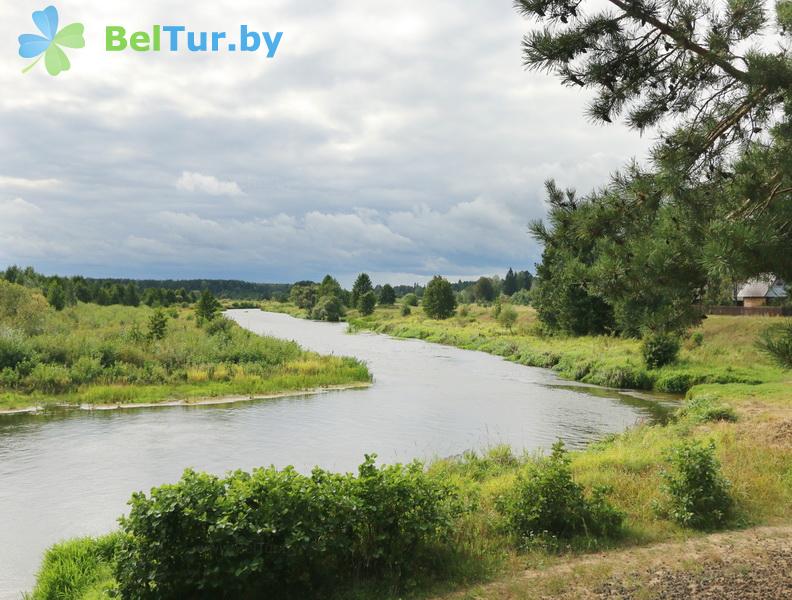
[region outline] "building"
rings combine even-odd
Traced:
[[[746,282],[737,294],[737,300],[742,302],[743,306],[747,308],[752,308],[766,306],[769,301],[786,299],[788,294],[785,283],[780,279],[772,275],[755,278]]]

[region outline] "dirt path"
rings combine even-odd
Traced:
[[[606,553],[566,560],[543,569],[532,569],[496,582],[444,597],[445,600],[516,599],[647,600],[792,600],[792,526],[760,528],[693,538],[683,542],[667,543],[625,551]]]

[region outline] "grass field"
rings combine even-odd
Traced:
[[[175,400],[192,400],[230,396],[254,396],[370,382],[370,375],[365,366],[356,359],[318,355],[302,350],[296,343],[254,335],[222,317],[198,328],[191,309],[171,309],[164,314],[167,320],[162,338],[150,336],[151,320],[156,311],[147,307],[100,306],[82,303],[57,313],[41,304],[34,304],[40,313],[27,332],[10,317],[0,322],[0,411],[54,405],[105,405],[151,403]]]

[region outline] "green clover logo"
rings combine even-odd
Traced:
[[[27,74],[40,60],[43,53],[47,72],[54,77],[70,69],[71,65],[67,56],[61,47],[74,48],[83,48],[85,44],[83,23],[76,23],[69,25],[58,31],[59,18],[57,9],[52,5],[41,11],[35,11],[32,16],[34,23],[43,35],[25,34],[19,37],[19,55],[24,58],[37,58],[32,64],[25,68],[22,72]]]

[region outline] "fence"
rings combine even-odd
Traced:
[[[710,306],[706,307],[702,307],[702,311],[709,315],[738,316],[792,316],[792,307],[765,306],[759,307],[729,306]]]

